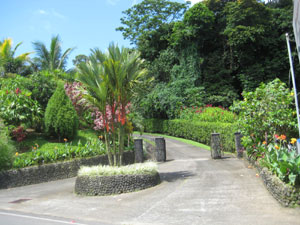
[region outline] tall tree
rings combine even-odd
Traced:
[[[18,48],[22,43],[22,42],[18,43],[13,49],[12,44],[12,39],[8,38],[1,41],[0,42],[0,73],[3,77],[6,73],[17,73],[22,75],[26,75],[26,64],[30,61],[29,56],[31,54],[30,52],[24,53],[20,55],[15,57],[15,53]]]
[[[89,61],[78,64],[79,76],[79,81],[83,83],[86,88],[84,98],[92,105],[100,111],[102,118],[106,143],[109,159],[111,165],[122,165],[123,159],[124,141],[126,118],[126,108],[132,99],[135,83],[147,72],[141,67],[142,61],[139,57],[139,53],[126,48],[120,48],[112,43],[105,54],[98,49],[92,50],[92,54]],[[116,149],[116,132],[118,132],[118,136],[119,150]],[[110,140],[113,142],[112,147],[110,144]]]
[[[33,42],[33,46],[36,52],[37,56],[35,59],[35,63],[36,63],[39,69],[53,71],[57,69],[64,70],[65,68],[66,62],[69,55],[74,49],[75,48],[69,48],[65,51],[62,54],[61,42],[59,37],[58,35],[53,37],[52,37],[49,50],[47,48],[44,43],[40,42],[41,41]]]
[[[117,28],[116,30],[121,31],[125,39],[129,39],[132,44],[136,44],[137,48],[141,52],[141,56],[146,59],[153,60],[157,57],[160,51],[167,48],[168,44],[168,38],[172,31],[173,22],[180,20],[187,9],[190,3],[180,3],[172,1],[164,0],[143,0],[141,3],[137,4],[122,13],[126,15],[120,19],[123,26]]]

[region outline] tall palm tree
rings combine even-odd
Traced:
[[[109,124],[111,129],[104,129],[105,137],[108,142],[107,147],[111,165],[122,165],[123,157],[126,114],[125,108],[130,101],[133,95],[133,85],[147,72],[141,68],[142,61],[139,57],[139,53],[130,50],[126,48],[120,48],[116,45],[110,44],[108,50],[105,54],[98,49],[92,50],[92,54],[89,61],[78,65],[79,77],[78,76],[79,81],[83,83],[85,87],[86,93],[84,97],[93,105],[97,107],[104,117],[104,123]],[[119,149],[118,154],[114,144],[118,135]],[[107,106],[109,106],[110,121],[107,121]],[[111,150],[109,143],[110,138],[112,140],[113,146]],[[116,111],[119,110],[119,117],[116,119]],[[112,163],[112,154],[114,159]]]
[[[1,41],[0,42],[0,71],[3,75],[6,73],[20,73],[25,66],[26,62],[30,62],[29,55],[31,54],[30,52],[24,53],[16,57],[15,58],[15,53],[18,48],[22,43],[23,42],[18,43],[13,49],[12,44],[12,39],[8,38]]]
[[[35,62],[40,69],[45,70],[53,71],[57,69],[64,70],[66,63],[66,61],[69,55],[74,49],[75,48],[69,48],[63,53],[62,54],[61,43],[59,36],[58,35],[51,38],[50,49],[48,50],[44,43],[40,42],[41,41],[33,42],[33,46],[35,50],[38,57],[34,58]]]

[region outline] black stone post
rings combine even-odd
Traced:
[[[235,134],[234,132],[235,138],[235,144],[237,155],[238,158],[242,158],[243,156],[243,148],[241,144],[241,142],[242,134],[240,132],[236,132]]]
[[[143,139],[134,139],[134,143],[135,157],[135,163],[143,163]]]
[[[167,161],[166,160],[166,146],[165,139],[163,138],[155,138],[156,150],[155,148],[156,161],[161,162]]]
[[[212,133],[211,136],[211,155],[212,159],[220,159],[221,157],[221,147],[220,134],[218,133]]]

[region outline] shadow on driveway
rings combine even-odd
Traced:
[[[176,172],[160,173],[159,172],[161,180],[161,181],[174,182],[174,181],[186,179],[187,177],[191,177],[196,175],[188,171],[178,171]]]

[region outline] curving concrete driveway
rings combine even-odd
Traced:
[[[67,224],[120,224],[124,225],[139,224],[172,224],[189,225],[196,224],[253,225],[300,224],[300,208],[293,209],[281,207],[265,188],[260,178],[256,177],[256,170],[245,167],[244,162],[229,155],[220,160],[211,160],[210,152],[172,139],[166,139],[167,149],[167,162],[158,164],[162,182],[159,186],[142,191],[114,196],[100,197],[85,197],[77,196],[73,193],[75,178],[5,190],[0,190],[0,225],[5,217],[11,219],[16,215],[29,215],[33,217],[48,218],[48,222],[52,220],[63,221]],[[22,199],[19,203],[10,203]],[[49,224],[40,222],[39,224]]]

